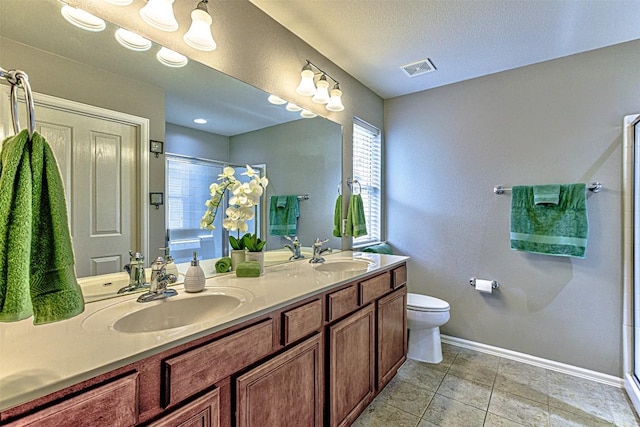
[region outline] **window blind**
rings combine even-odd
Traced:
[[[354,184],[354,192],[360,188],[363,201],[368,234],[354,239],[353,246],[381,241],[381,180],[381,145],[380,130],[357,118],[354,121],[353,140],[353,177],[360,185]]]

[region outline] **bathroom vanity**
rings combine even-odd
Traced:
[[[145,425],[267,426],[271,425],[334,426],[349,425],[389,381],[406,358],[406,257],[348,252],[327,256],[325,264],[313,265],[304,260],[267,268],[260,278],[236,278],[234,273],[210,279],[203,294],[186,295],[179,286],[176,300],[155,301],[149,304],[177,307],[189,299],[212,298],[224,294],[241,302],[205,320],[174,326],[117,323],[141,307],[132,303],[136,296],[90,303],[82,316],[63,322],[35,327],[29,321],[0,325],[3,347],[0,351],[0,424],[51,426],[67,425],[116,426]],[[8,343],[16,344],[9,350],[5,348]]]

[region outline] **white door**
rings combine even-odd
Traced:
[[[49,143],[56,157],[64,183],[76,264],[76,272],[78,277],[120,272],[129,259],[128,251],[143,251],[140,223],[137,164],[140,140],[140,129],[137,125],[73,111],[59,109],[43,105],[36,105],[36,129]],[[26,119],[21,117],[20,124],[26,126]]]

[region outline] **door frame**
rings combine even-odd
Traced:
[[[635,207],[636,191],[640,192],[640,188],[636,189],[635,182],[636,170],[635,165],[636,149],[635,138],[635,127],[640,121],[640,114],[626,115],[623,120],[623,258],[623,353],[624,387],[637,412],[640,412],[640,385],[634,374],[634,364],[635,352],[640,350],[640,343],[635,343],[634,334],[634,329],[640,325],[635,325],[634,286],[640,287],[640,271],[635,271],[634,264],[634,246],[640,248],[640,241],[635,240],[635,222],[636,210],[640,211],[640,206]],[[634,276],[638,276],[638,283],[634,283]]]
[[[36,92],[33,92],[33,97],[36,119],[37,117],[37,108],[40,106],[94,118],[108,120],[128,125],[134,126],[137,130],[138,144],[137,148],[136,179],[137,202],[136,207],[138,227],[138,238],[141,248],[141,253],[149,253],[149,205],[147,200],[149,191],[149,119],[82,103]],[[0,97],[10,103],[10,86],[0,83]],[[24,99],[19,97],[19,102],[24,109]],[[7,129],[12,132],[12,128]]]

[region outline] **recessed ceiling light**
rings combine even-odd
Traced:
[[[187,65],[188,60],[185,56],[178,53],[163,46],[156,55],[158,61],[167,66],[177,68]]]
[[[297,112],[302,110],[302,108],[293,103],[289,102],[286,107],[286,110],[293,112]]]
[[[193,120],[194,123],[199,124],[206,124],[207,122],[207,120],[202,118],[197,118]]]
[[[77,27],[87,31],[98,32],[104,30],[106,27],[105,21],[81,9],[74,8],[68,5],[64,5],[61,10],[62,15],[68,22]]]
[[[149,40],[137,34],[122,28],[119,28],[115,33],[115,37],[118,42],[124,47],[131,50],[136,51],[145,51],[151,48],[152,44]]]
[[[268,97],[268,101],[273,104],[277,105],[281,105],[287,103],[287,101],[275,95],[271,95]]]

